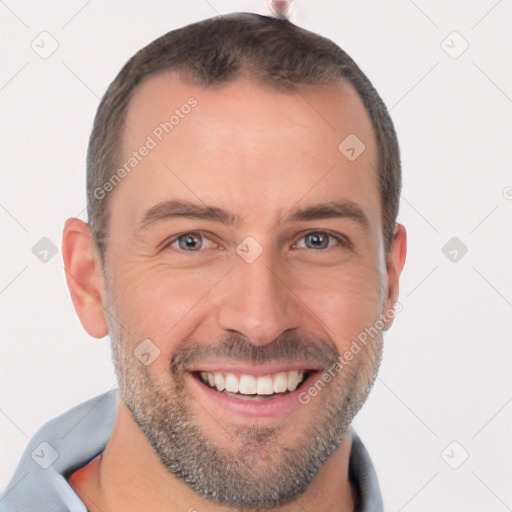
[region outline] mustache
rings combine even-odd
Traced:
[[[171,361],[171,371],[176,375],[185,372],[198,363],[215,359],[232,361],[240,363],[260,364],[276,362],[287,362],[305,359],[321,367],[328,368],[339,359],[340,355],[335,345],[330,340],[312,336],[305,333],[285,332],[268,345],[255,345],[249,338],[237,333],[231,333],[214,344],[201,343],[190,338],[186,339],[176,351]]]

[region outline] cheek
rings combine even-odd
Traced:
[[[114,290],[118,320],[126,327],[134,344],[148,338],[155,341],[162,352],[172,352],[174,347],[168,345],[173,339],[180,340],[180,333],[187,322],[184,321],[193,310],[195,314],[201,310],[203,297],[222,276],[218,271],[209,273],[170,269],[168,265],[158,264],[147,265],[147,262],[121,265],[117,266],[117,277],[115,281]]]
[[[328,279],[317,278],[315,288],[309,290],[306,302],[328,328],[327,334],[337,340],[342,348],[350,344],[355,337],[367,327],[374,325],[382,310],[382,300],[380,292],[381,286],[381,277],[378,271],[371,272],[360,269],[349,272],[341,272],[337,274],[331,274]]]

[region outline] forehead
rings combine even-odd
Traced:
[[[328,135],[328,142],[335,142],[349,130],[358,135],[368,145],[374,145],[371,122],[361,100],[352,86],[344,82],[339,85],[296,85],[289,89],[279,89],[245,77],[232,81],[204,87],[189,81],[185,82],[175,72],[162,72],[148,77],[136,88],[129,102],[126,117],[126,129],[123,135],[123,148],[128,151],[139,142],[142,136],[158,131],[158,127],[171,120],[174,140],[187,133],[187,128],[191,128],[204,135],[212,130],[218,135],[224,132],[238,132],[241,138],[243,129],[258,130],[287,131],[289,136],[278,141],[283,148],[294,142],[294,135],[310,137],[312,144]],[[195,115],[188,116],[190,109],[186,105],[193,101],[199,108],[193,108]],[[208,138],[204,137],[201,142],[208,143]],[[189,117],[186,123],[181,121]],[[180,125],[180,130],[173,129]]]
[[[112,217],[122,212],[125,224],[135,225],[152,205],[171,199],[186,199],[232,210],[242,218],[262,219],[263,214],[273,221],[299,202],[345,200],[361,202],[370,217],[380,217],[380,199],[377,175],[377,151],[371,123],[360,99],[351,86],[298,86],[292,91],[284,91],[242,79],[205,88],[182,80],[174,73],[161,73],[148,78],[136,89],[129,103],[119,159],[122,165],[130,161],[126,178],[117,186],[111,198]],[[353,153],[363,152],[354,160]]]

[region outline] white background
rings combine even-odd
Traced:
[[[390,109],[401,143],[404,183],[399,220],[408,228],[409,252],[401,283],[402,310],[386,337],[384,360],[379,378],[366,406],[356,419],[356,427],[375,464],[387,509],[411,511],[512,511],[512,380],[511,315],[512,307],[511,38],[512,7],[510,1],[330,1],[297,0],[291,21],[337,41],[366,72]],[[0,489],[4,489],[28,440],[44,422],[115,385],[108,340],[91,339],[79,325],[66,288],[60,252],[61,234],[65,218],[77,216],[85,220],[85,154],[93,117],[105,89],[131,54],[167,31],[204,18],[238,10],[269,14],[265,1],[75,1],[47,2],[5,0],[0,3],[2,49],[0,87],[2,164],[0,202],[2,235],[0,301],[2,314],[0,412]],[[53,55],[44,60],[33,51],[30,43],[46,30],[60,45]],[[35,257],[31,248],[44,236],[59,247],[59,253],[45,264]],[[455,235],[468,247],[468,252],[454,264],[442,253],[442,246]],[[452,464],[466,449],[470,458],[457,470],[450,468],[440,454],[453,440],[460,444],[447,450]],[[455,59],[465,42],[451,32],[457,31],[470,47]]]

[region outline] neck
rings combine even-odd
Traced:
[[[234,507],[215,503],[207,500],[198,495],[166,469],[145,436],[120,398],[118,398],[117,413],[115,425],[104,452],[88,464],[74,472],[69,478],[69,483],[90,512],[111,512],[121,510],[125,512],[148,510],[155,512],[163,512],[189,510],[217,512],[234,512]],[[341,512],[353,512],[356,499],[356,492],[348,477],[348,469],[351,446],[351,439],[347,436],[336,451],[324,464],[307,490],[294,501],[271,509],[276,512],[286,512],[335,510]]]

